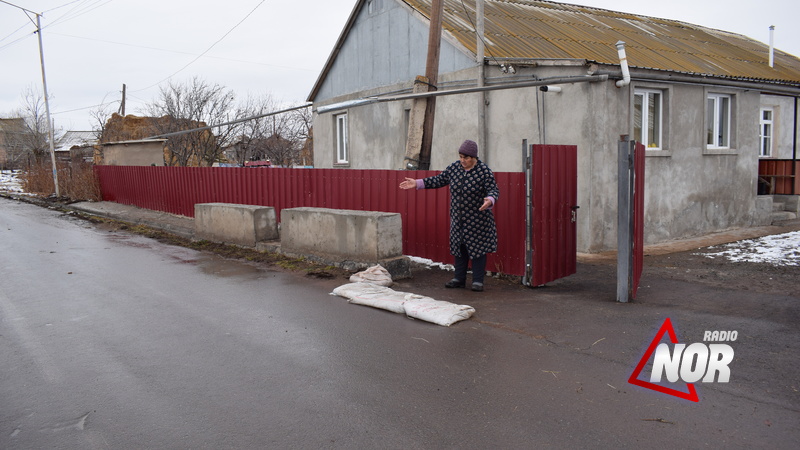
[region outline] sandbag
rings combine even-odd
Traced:
[[[405,294],[396,292],[390,288],[369,283],[358,282],[343,285],[334,289],[333,293],[339,296],[347,298],[349,303],[364,305],[387,310],[400,314],[405,312],[403,305],[405,301]]]
[[[434,323],[444,326],[449,326],[453,323],[470,318],[476,310],[469,305],[459,305],[415,294],[395,291],[390,288],[369,283],[358,282],[343,285],[334,289],[332,293],[339,296],[347,298],[349,303],[364,305],[404,314],[409,317]]]
[[[355,283],[360,282],[370,283],[382,286],[390,286],[393,282],[390,274],[387,269],[378,264],[379,265],[372,266],[351,276],[350,281]]]
[[[454,304],[449,302],[436,300],[432,298],[413,294],[406,294],[406,300],[403,305],[406,315],[410,317],[438,324],[444,326],[448,326],[456,322],[470,318],[475,311],[472,306]]]

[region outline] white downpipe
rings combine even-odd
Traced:
[[[775,26],[773,25],[769,27],[770,32],[769,39],[769,65],[771,68],[774,67],[774,34]]]
[[[620,61],[620,65],[622,70],[623,79],[616,82],[616,86],[620,88],[629,84],[631,79],[625,50],[625,42],[620,40],[615,44],[617,48]]]

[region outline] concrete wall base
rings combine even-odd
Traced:
[[[262,206],[220,203],[195,204],[195,238],[250,247],[255,247],[258,242],[279,238],[275,208]]]
[[[303,207],[283,209],[281,213],[281,253],[288,255],[297,255],[349,270],[361,270],[376,264],[382,264],[392,275],[394,279],[410,276],[410,262],[402,256],[402,222],[400,214],[394,213]]]

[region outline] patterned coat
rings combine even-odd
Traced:
[[[464,169],[459,161],[450,164],[444,171],[437,175],[423,179],[424,187],[428,189],[440,188],[449,185],[451,198],[450,211],[450,253],[455,256],[462,256],[460,251],[461,243],[465,244],[472,259],[497,250],[497,233],[493,214],[491,208],[483,211],[479,211],[486,197],[492,197],[497,201],[499,193],[493,173],[487,165],[478,160],[473,168],[468,171]]]

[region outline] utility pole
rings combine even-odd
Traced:
[[[35,12],[13,4],[3,0],[2,3],[19,9],[28,14],[34,14],[36,17],[36,32],[38,35],[38,39],[44,96],[48,128],[48,132],[49,148],[51,159],[55,193],[56,196],[60,196],[56,160],[54,150],[54,138],[53,123],[51,117],[49,105],[49,98],[46,79],[42,39],[42,30],[40,22],[41,14]]]
[[[484,8],[484,0],[477,0],[476,5],[477,27],[477,53],[476,62],[478,66],[478,73],[477,86],[482,88],[485,84],[485,52],[484,37],[485,31]],[[486,111],[486,106],[487,95],[485,91],[478,94],[479,103],[478,108],[478,143],[479,151],[483,153],[482,159],[489,165],[489,154],[487,146]]]
[[[126,84],[122,84],[122,96],[120,108],[120,115],[125,118],[126,112]]]
[[[46,80],[45,68],[42,39],[42,29],[40,23],[41,14],[32,13],[36,15],[36,22],[38,38],[43,85],[45,106],[48,126],[49,146],[51,159],[55,193],[56,197],[60,197],[56,159],[54,151],[54,134],[49,105],[49,98]]]
[[[431,16],[429,33],[428,50],[426,65],[426,77],[430,86],[437,90],[441,41],[443,6],[443,0],[433,0],[431,8]],[[424,170],[428,170],[430,166],[433,131],[434,127],[435,108],[436,98],[432,97],[427,99],[423,129],[422,142],[422,146],[419,159],[420,160],[419,169]]]

